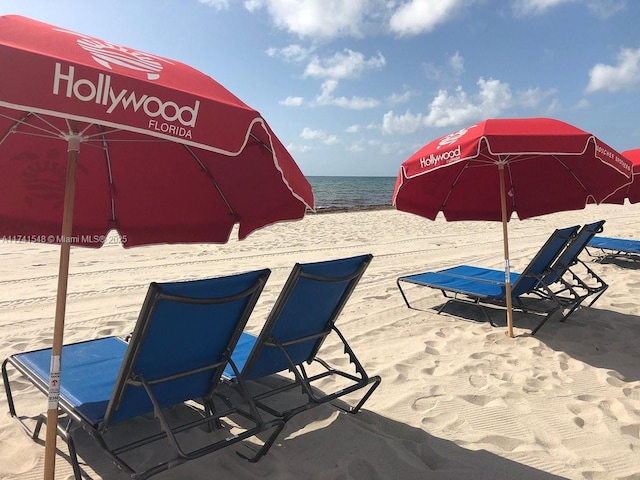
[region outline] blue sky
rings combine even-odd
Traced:
[[[640,0],[111,0],[104,2],[81,0],[1,0],[0,14],[18,14],[187,63],[211,76],[263,115],[307,175],[396,176],[400,163],[428,141],[485,118],[552,116],[591,132],[620,151],[640,146]]]

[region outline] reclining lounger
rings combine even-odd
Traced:
[[[640,240],[616,238],[610,237],[596,236],[589,242],[588,247],[600,250],[601,254],[597,256],[599,260],[601,260],[607,257],[623,257],[630,260],[640,260]],[[592,254],[589,251],[590,256],[596,256]]]
[[[402,286],[403,282],[440,290],[447,300],[439,309],[439,314],[450,301],[457,301],[475,304],[480,307],[487,320],[495,326],[484,309],[484,305],[506,307],[506,285],[504,279],[505,271],[466,265],[462,265],[434,272],[427,272],[399,277],[396,283],[408,308],[413,308]],[[555,230],[522,273],[510,272],[512,308],[525,312],[543,313],[544,317],[532,331],[533,336],[555,312],[571,306],[580,298],[575,295],[562,299],[558,298],[542,280],[560,254],[577,233],[579,226]],[[533,302],[531,297],[539,299],[537,289],[544,289],[546,296],[543,302]]]
[[[365,393],[356,405],[344,410],[350,413],[357,413],[381,382],[380,376],[369,376],[342,334],[335,325],[337,319],[371,260],[371,254],[356,257],[313,263],[295,264],[259,335],[243,333],[232,355],[233,362],[225,369],[225,375],[231,383],[250,382],[252,387],[257,387],[256,381],[275,376],[284,381],[284,385],[274,388],[261,386],[263,391],[253,396],[257,406],[269,414],[284,421],[277,429],[282,430],[286,422],[299,413],[321,404],[329,402],[366,387]],[[334,332],[342,346],[346,357],[352,366],[352,370],[340,369],[319,358],[317,354],[326,338]],[[313,384],[328,378],[334,379],[338,385],[337,389],[328,393],[317,390]],[[283,395],[293,390],[302,391],[302,400],[295,399],[294,405]],[[267,442],[257,453],[253,459],[259,459],[272,445]],[[304,363],[320,371],[310,375]],[[288,377],[276,375],[287,371],[291,373]],[[277,435],[271,435],[271,443]]]

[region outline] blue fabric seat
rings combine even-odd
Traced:
[[[114,462],[133,478],[145,478],[190,460],[223,448],[267,430],[275,432],[280,420],[263,422],[248,396],[238,406],[219,399],[222,373],[271,272],[267,269],[230,276],[201,280],[167,283],[151,283],[134,330],[128,343],[117,337],[100,338],[63,346],[59,408],[61,417],[58,433],[67,442],[76,480],[82,479],[72,432],[76,426],[81,426],[91,434]],[[12,367],[33,383],[42,392],[47,395],[51,348],[11,355],[3,362],[2,373],[11,415],[21,421],[25,429],[35,440],[46,417],[41,414],[33,431],[16,412],[8,367]],[[142,438],[140,432],[130,432],[139,438],[130,444],[114,446],[108,430],[116,424],[126,429],[126,422],[145,414],[153,414],[157,420],[157,429]],[[125,459],[125,453],[161,440],[170,445],[166,458],[153,465],[130,465]],[[195,419],[177,425],[165,415],[165,408],[181,405],[194,400],[201,406]],[[177,436],[203,425],[213,432],[205,443],[187,451]],[[219,435],[212,427],[221,425],[220,419],[237,414],[245,418],[247,427],[239,433]]]
[[[231,384],[239,385],[290,372],[289,378],[282,376],[283,386],[263,391],[252,396],[258,407],[284,422],[278,429],[282,430],[286,422],[299,413],[324,403],[330,402],[358,390],[368,387],[355,406],[341,408],[351,413],[357,413],[381,381],[379,376],[369,376],[342,334],[335,325],[336,321],[372,259],[371,254],[353,257],[313,263],[295,264],[259,335],[243,332],[232,354],[232,361],[227,367],[224,374]],[[318,353],[326,338],[333,333],[342,345],[351,370],[340,369],[319,358]],[[328,393],[313,387],[316,382],[329,377],[347,383]],[[289,403],[282,395],[295,389],[303,391],[302,400]],[[256,454],[257,459],[268,450],[275,439],[274,435]],[[320,373],[309,374],[307,370],[312,364],[319,367]]]
[[[571,308],[580,298],[578,294],[569,289],[570,295],[563,297],[557,296],[545,280],[550,273],[555,262],[577,234],[579,225],[555,230],[522,272],[510,272],[511,293],[513,308],[525,312],[531,311],[544,314],[542,321],[531,331],[534,335],[554,313],[565,308]],[[487,305],[505,307],[506,303],[506,292],[505,271],[469,265],[461,265],[437,271],[420,273],[399,277],[396,283],[407,306],[413,308],[402,284],[425,286],[440,290],[448,300],[440,309],[439,313],[451,301],[469,302],[480,306],[486,318],[492,322],[482,306]],[[544,302],[532,302],[532,297],[539,299],[543,291]]]
[[[588,246],[601,252],[598,256],[598,260],[602,260],[608,257],[623,257],[630,260],[640,260],[640,240],[634,239],[628,239],[600,236],[595,236],[590,241]],[[590,253],[591,256],[597,256],[591,253]]]

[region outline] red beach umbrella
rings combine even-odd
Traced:
[[[45,479],[54,477],[58,393],[70,246],[100,247],[109,231],[116,229],[125,247],[158,243],[227,242],[236,223],[241,240],[257,229],[279,221],[300,219],[314,203],[311,187],[292,158],[261,115],[207,75],[179,62],[18,16],[2,16],[0,24],[0,236],[9,239],[61,244],[60,265],[49,396],[45,464]]]
[[[640,202],[640,149],[632,149],[620,152],[623,156],[630,160],[633,165],[633,180],[631,184],[624,188],[617,191],[606,199],[605,198],[604,203],[623,204],[625,199],[628,199],[630,203],[636,203]]]
[[[440,211],[448,221],[479,220],[501,221],[503,227],[508,335],[513,337],[513,329],[507,223],[514,212],[523,219],[560,211],[583,209],[588,202],[600,203],[610,194],[631,182],[631,162],[591,134],[569,124],[551,118],[521,118],[517,119],[489,119],[467,127],[430,142],[402,163],[397,179],[392,201],[398,210],[409,212],[434,220]]]

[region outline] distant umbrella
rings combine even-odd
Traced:
[[[631,184],[618,190],[604,200],[604,203],[623,204],[625,199],[628,199],[630,203],[636,203],[640,202],[640,149],[633,149],[627,150],[621,152],[622,155],[632,162],[633,166],[633,180]]]
[[[513,328],[507,223],[514,212],[522,219],[560,211],[582,209],[591,200],[598,203],[631,181],[631,162],[589,133],[569,124],[550,118],[522,118],[518,119],[489,119],[431,141],[401,164],[392,201],[398,210],[409,212],[434,220],[441,211],[448,221],[471,220],[486,220],[501,221],[503,230],[508,335],[513,337]]]

